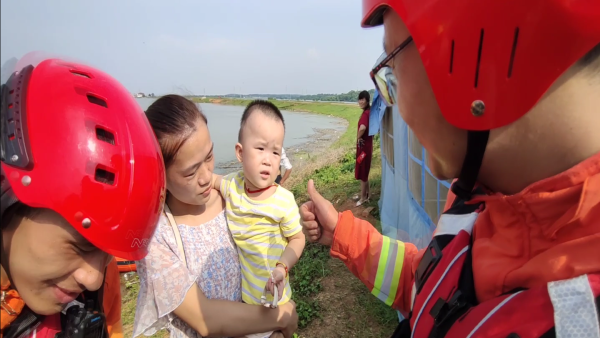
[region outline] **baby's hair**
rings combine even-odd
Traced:
[[[243,113],[241,120],[239,132],[238,137],[238,142],[242,142],[243,131],[246,123],[249,117],[255,112],[260,112],[269,117],[281,122],[285,128],[285,124],[283,116],[279,109],[271,102],[264,100],[254,100],[248,104]]]

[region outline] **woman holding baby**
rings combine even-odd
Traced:
[[[164,328],[168,329],[171,337],[181,337],[226,336],[235,337],[276,330],[271,337],[291,337],[297,326],[297,316],[295,304],[291,301],[274,309],[242,303],[241,275],[237,249],[229,231],[224,211],[225,204],[219,192],[213,188],[211,181],[214,167],[213,145],[207,125],[207,120],[196,104],[178,95],[167,95],[157,100],[147,109],[146,114],[158,140],[166,169],[167,195],[165,209],[149,247],[149,255],[136,265],[141,280],[133,336],[151,335]]]

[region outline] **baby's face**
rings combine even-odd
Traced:
[[[285,133],[283,123],[260,112],[255,112],[247,120],[243,130],[241,153],[239,151],[237,157],[241,159],[243,166],[244,174],[248,188],[253,190],[266,188],[273,185],[278,173],[281,157],[281,152]]]

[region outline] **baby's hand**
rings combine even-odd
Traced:
[[[274,285],[277,285],[278,293],[278,299],[281,299],[283,294],[283,290],[286,284],[286,272],[284,268],[278,265],[272,272],[272,278],[269,279],[267,283],[267,288],[270,293],[274,296]]]

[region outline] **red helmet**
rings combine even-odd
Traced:
[[[600,42],[600,0],[499,0],[491,1],[469,0],[363,0],[363,28],[383,24],[383,13],[390,8],[399,15],[412,35],[405,42],[414,41],[424,65],[438,104],[445,119],[456,127],[468,130],[467,151],[459,178],[452,187],[452,191],[461,198],[470,199],[480,168],[489,136],[489,130],[510,124],[526,114],[538,101],[558,77]],[[389,71],[385,67],[373,70]],[[380,80],[372,75],[378,86]]]
[[[504,126],[517,120],[530,110],[559,76],[600,42],[600,0],[501,0],[491,1],[469,0],[363,0],[363,27],[382,25],[384,11],[390,7],[400,16],[410,32],[422,59],[438,103],[446,120],[457,127],[469,130],[488,130]],[[476,113],[471,107],[475,102],[482,103],[485,111]]]
[[[147,245],[155,230],[165,196],[165,170],[159,146],[143,111],[130,93],[112,77],[96,69],[80,64],[55,58],[36,63],[20,62],[16,70],[2,86],[1,117],[2,127],[1,145],[2,163],[2,214],[10,204],[18,200],[31,207],[51,209],[60,214],[91,243],[110,254],[130,260],[139,260],[147,254]]]

